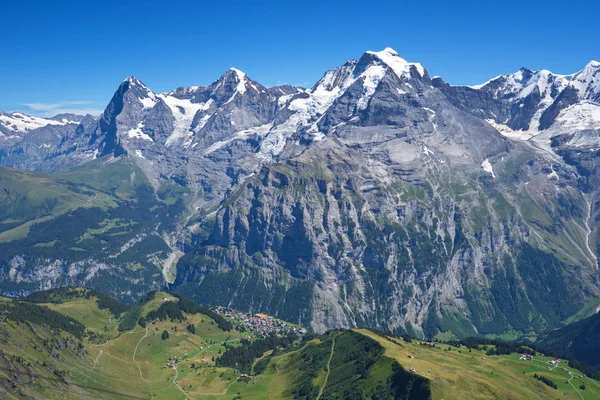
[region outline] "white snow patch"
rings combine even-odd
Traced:
[[[583,100],[592,100],[600,91],[600,64],[596,61],[592,61],[586,65],[583,70],[571,76],[572,78],[569,85],[577,89],[579,93],[579,98]]]
[[[143,155],[142,151],[138,149],[136,149],[135,152],[135,154],[137,157],[145,159],[145,157]]]
[[[233,94],[222,106],[226,105],[233,101],[238,94],[243,94],[247,91],[246,84],[250,82],[245,73],[235,68],[229,68],[236,74],[236,78],[237,84],[235,92]],[[252,84],[249,85],[258,92],[258,89]]]
[[[148,135],[143,132],[144,125],[141,121],[136,128],[133,128],[128,131],[127,134],[128,137],[134,139],[146,140],[147,141],[153,142],[153,139]]]
[[[247,78],[245,73],[235,68],[231,68],[230,70],[234,71],[237,77],[238,84],[236,88],[236,91],[241,94],[245,93],[246,91],[246,85],[245,85]]]
[[[467,87],[477,90],[481,89],[482,88],[492,82],[504,76],[505,75],[499,75],[481,84],[468,86]]]
[[[149,95],[149,97],[141,98],[139,99],[145,109],[149,109],[154,107],[155,106],[157,101],[156,100],[154,96],[150,97]]]
[[[321,140],[326,136],[316,128],[316,123],[339,96],[343,94],[348,88],[359,80],[363,81],[363,93],[356,105],[358,109],[365,109],[376,88],[388,69],[393,71],[400,78],[410,77],[411,66],[415,66],[419,73],[425,74],[425,70],[418,64],[412,64],[399,57],[397,53],[391,48],[387,48],[379,52],[366,52],[373,56],[372,63],[358,76],[354,75],[357,62],[350,62],[326,73],[313,89],[303,91],[309,96],[303,97],[298,97],[291,101],[292,95],[280,97],[278,101],[279,108],[287,105],[289,110],[294,112],[286,121],[270,130],[265,136],[258,155],[264,159],[271,159],[282,151],[285,146],[289,133],[297,131],[300,126],[304,126],[308,128],[306,132],[313,134],[313,140]],[[405,94],[405,90],[397,89],[399,94]]]
[[[425,107],[422,108],[427,111],[428,114],[430,119],[433,118],[436,114],[437,113],[433,110],[429,108]]]
[[[363,88],[363,94],[357,103],[357,107],[359,110],[363,110],[367,108],[368,102],[375,91],[378,85],[381,80],[385,75],[386,70],[384,66],[378,65],[376,66],[371,66],[364,71],[361,75],[364,79]]]
[[[205,103],[193,103],[187,99],[181,99],[168,95],[162,94],[157,96],[164,101],[171,110],[172,114],[175,119],[172,134],[166,139],[165,144],[168,146],[183,139],[189,139],[193,134],[191,127],[194,117],[198,111],[209,109],[213,101],[211,98]]]
[[[313,137],[313,141],[320,141],[324,139],[325,137],[325,135],[321,132],[319,131],[315,133]]]
[[[600,104],[589,102],[583,102],[571,106],[561,111],[554,123],[564,129],[573,130],[587,130],[600,129]]]
[[[427,155],[434,155],[435,153],[429,149],[427,148],[429,147],[425,146],[423,148],[423,153]]]
[[[244,139],[250,136],[255,134],[263,137],[270,131],[274,124],[270,123],[258,127],[236,132],[235,135],[225,140],[217,142],[208,147],[203,153],[203,155],[207,155],[212,153],[227,145],[235,140]]]
[[[536,130],[526,130],[528,131],[520,130],[515,131],[508,126],[504,124],[495,122],[493,119],[486,119],[486,121],[500,133],[504,136],[509,138],[521,140],[525,141],[530,139],[540,133]]]
[[[493,168],[491,164],[488,159],[485,159],[481,164],[481,166],[484,170],[485,171],[491,174],[493,178],[496,178]]]
[[[11,114],[4,114],[0,113],[0,124],[9,130],[19,133],[25,133],[35,129],[41,128],[49,125],[62,126],[76,122],[64,120],[62,121],[57,121],[49,119],[34,117],[19,112],[15,112]]]

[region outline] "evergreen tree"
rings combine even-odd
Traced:
[[[196,330],[194,325],[193,324],[189,324],[186,328],[191,334],[195,334]]]

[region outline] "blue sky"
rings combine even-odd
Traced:
[[[380,50],[387,46],[393,47],[406,60],[424,64],[431,76],[439,75],[452,84],[478,84],[499,74],[513,72],[524,66],[533,69],[549,69],[556,73],[571,73],[579,70],[592,59],[600,59],[600,39],[597,21],[600,2],[589,0],[575,2],[519,1],[488,2],[484,1],[379,1],[375,2],[275,1],[250,2],[228,1],[40,1],[12,0],[3,3],[0,30],[2,40],[0,63],[0,110],[21,110],[36,115],[47,115],[67,111],[100,113],[121,81],[134,74],[156,92],[167,91],[179,86],[208,85],[232,65],[266,86],[287,83],[311,86],[325,71],[361,55],[365,50]]]

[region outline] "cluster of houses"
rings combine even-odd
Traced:
[[[555,358],[552,360],[548,361],[548,364],[550,364],[554,366],[555,366],[559,363],[560,363],[561,360],[559,358]]]
[[[520,358],[520,360],[524,360],[529,361],[533,360],[534,357],[532,355],[525,353],[524,352]]]
[[[242,312],[229,308],[217,306],[214,311],[226,318],[233,319],[239,327],[248,331],[255,335],[266,335],[274,333],[280,335],[294,333],[301,336],[307,332],[304,328],[300,328],[286,322],[262,313],[255,314]]]
[[[175,368],[175,366],[180,360],[175,356],[171,357],[169,357],[165,367],[162,368]]]

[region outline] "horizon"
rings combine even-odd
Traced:
[[[83,116],[90,115],[96,118],[100,117],[105,109],[88,109],[68,108],[75,105],[86,105],[90,103],[85,101],[68,102],[51,104],[37,103],[26,103],[21,105],[28,108],[25,109],[21,108],[9,111],[4,110],[0,110],[0,112],[6,112],[11,114],[18,113],[22,113],[33,117],[44,118],[53,118],[63,114],[71,114]],[[162,91],[156,91],[150,86],[145,83],[143,78],[134,75],[130,75],[121,80],[114,89],[115,90],[124,82],[132,78],[136,79],[151,90],[156,94],[164,94],[179,88],[200,87],[206,87],[217,81],[227,72],[232,70],[241,72],[246,75],[250,79],[261,84],[268,88],[284,85],[298,86],[304,89],[309,89],[320,80],[322,76],[314,82],[304,86],[291,83],[277,83],[273,85],[265,85],[261,82],[254,79],[244,71],[232,66],[227,69],[220,75],[211,81],[200,84],[181,85]],[[504,73],[492,77],[481,83],[472,85],[455,85],[445,80],[443,76],[435,75],[430,74],[426,66],[423,66],[431,78],[440,78],[446,82],[453,86],[458,86],[478,88],[504,75],[514,74],[522,69],[529,69],[525,66],[516,71]],[[533,72],[546,71],[551,73],[556,76],[563,76],[575,74],[583,70],[584,67],[590,64],[600,64],[599,61],[592,59],[583,66],[579,70],[564,74],[559,74],[546,69],[532,70]],[[369,52],[376,52],[388,49],[397,52],[393,47],[388,46],[381,50],[365,50],[362,54]],[[323,74],[343,64],[341,63],[323,71]],[[106,106],[114,94],[113,92],[105,104]],[[356,57],[345,61],[357,60],[361,57]],[[398,56],[402,57],[399,53]],[[413,62],[408,60],[404,61]]]
[[[4,37],[9,38],[4,47],[6,56],[0,66],[2,96],[0,110],[8,112],[18,111],[38,117],[64,112],[100,114],[121,81],[128,76],[135,76],[158,93],[181,87],[209,85],[231,66],[244,71],[249,77],[267,87],[285,84],[310,87],[322,77],[323,73],[361,55],[366,51],[393,47],[406,61],[422,63],[432,77],[439,76],[452,85],[468,86],[481,84],[499,75],[514,73],[523,67],[533,70],[547,69],[558,75],[571,74],[580,70],[591,60],[600,59],[600,45],[595,38],[595,11],[600,8],[595,2],[583,1],[586,12],[576,18],[564,18],[564,11],[540,1],[532,1],[525,5],[513,0],[504,2],[502,7],[465,1],[451,4],[435,1],[420,5],[385,2],[374,7],[358,10],[310,1],[291,3],[268,2],[258,5],[235,2],[208,5],[185,1],[166,7],[150,2],[132,1],[125,4],[110,0],[101,4],[82,4],[75,7],[64,1],[48,3],[39,1],[5,5],[6,15],[11,16],[0,28]]]

